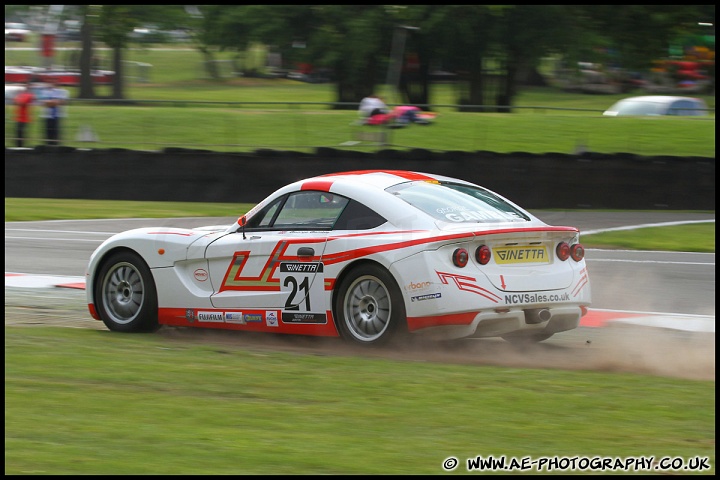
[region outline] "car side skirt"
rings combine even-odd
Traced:
[[[274,309],[215,309],[205,308],[201,309],[193,308],[159,308],[158,313],[158,323],[162,325],[182,327],[219,329],[230,330],[290,334],[314,336],[337,337],[339,336],[330,311],[321,317],[296,318],[291,321],[283,321],[282,311]]]

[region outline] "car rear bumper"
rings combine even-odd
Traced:
[[[521,332],[544,334],[552,334],[578,328],[583,311],[579,305],[563,305],[542,308],[548,312],[538,316],[538,308],[490,310],[470,314],[446,315],[438,317],[408,318],[408,327],[410,332],[437,339],[452,339],[468,337],[480,338],[487,337],[498,337],[509,334]]]

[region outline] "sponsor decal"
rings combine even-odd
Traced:
[[[515,294],[505,295],[505,304],[537,303],[560,302],[565,302],[570,300],[570,293],[556,294],[527,293],[525,294]]]
[[[245,321],[242,312],[224,312],[224,318],[226,323],[245,324]]]
[[[265,314],[266,321],[266,325],[269,327],[277,327],[279,326],[278,319],[278,315],[277,311],[266,311]]]
[[[436,209],[437,214],[444,215],[447,220],[453,222],[480,221],[505,221],[517,219],[518,215],[508,212],[488,212],[473,210],[461,205],[452,205],[450,206]]]
[[[325,314],[315,313],[303,313],[297,312],[283,311],[282,314],[281,319],[283,323],[306,324],[322,324],[326,323],[327,319]]]
[[[261,322],[263,321],[262,314],[244,314],[242,319],[246,322]]]
[[[223,322],[223,314],[220,312],[203,312],[201,311],[197,313],[197,317],[199,322]]]
[[[549,263],[550,261],[546,248],[543,246],[510,246],[506,247],[499,247],[493,248],[496,263],[501,264],[526,263]]]
[[[436,293],[427,294],[416,296],[411,297],[411,302],[427,300],[441,298],[441,293]]]
[[[280,266],[280,273],[312,273],[323,272],[323,264],[319,262],[304,263],[296,262],[282,262]]]
[[[208,278],[208,273],[206,270],[199,268],[201,269],[196,269],[194,272],[194,277],[197,281],[201,282],[205,282]]]
[[[431,282],[427,281],[422,281],[418,282],[411,282],[407,285],[404,286],[404,287],[406,291],[412,291],[423,290],[428,288],[432,285]]]
[[[193,323],[195,319],[195,314],[193,309],[186,309],[186,315],[185,313],[186,319],[189,323]]]

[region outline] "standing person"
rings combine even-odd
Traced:
[[[45,109],[43,115],[45,122],[46,129],[45,133],[46,145],[60,145],[60,122],[61,118],[65,117],[65,107],[68,97],[68,91],[57,87],[58,81],[55,77],[48,78],[48,84],[41,94],[41,99]]]
[[[23,85],[24,89],[17,94],[14,99],[14,103],[16,106],[15,112],[16,130],[16,147],[24,147],[25,133],[27,128],[31,121],[31,106],[35,101],[35,95],[31,92],[29,82],[25,82]]]

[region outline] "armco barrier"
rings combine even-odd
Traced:
[[[474,152],[447,152],[383,150],[373,153],[321,148],[312,154],[261,149],[253,153],[226,153],[180,149],[151,152],[118,149],[98,150],[82,150],[69,147],[38,147],[34,149],[5,149],[5,197],[255,203],[286,183],[310,176],[348,170],[399,169],[443,174],[468,180],[496,191],[525,208],[534,209],[628,209],[715,210],[715,158],[640,157],[629,154],[604,154],[586,153],[582,155]]]

